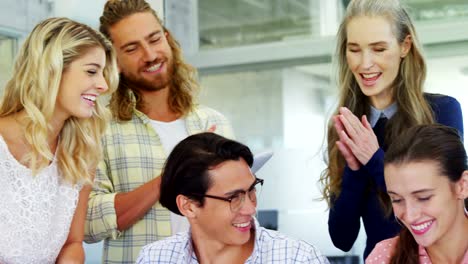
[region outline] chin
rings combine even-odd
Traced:
[[[434,240],[430,238],[426,238],[428,239],[416,239],[417,244],[425,248],[432,246],[434,244]]]
[[[79,119],[84,119],[91,118],[93,116],[93,112],[92,111],[88,112],[84,112],[73,116]]]

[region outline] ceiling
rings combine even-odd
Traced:
[[[348,0],[242,0],[198,0],[198,9],[200,40],[200,46],[205,48],[235,46],[280,41],[286,38],[309,37],[315,37],[320,35],[321,21],[330,16],[335,17],[342,12],[342,7],[347,4]],[[418,21],[468,18],[468,0],[403,0],[412,16]],[[321,7],[325,4],[330,5],[329,1],[336,1],[334,6],[335,11]]]

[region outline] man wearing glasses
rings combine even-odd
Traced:
[[[162,175],[160,203],[174,213],[187,217],[190,224],[190,231],[179,233],[166,239],[155,242],[144,247],[140,253],[137,263],[329,263],[327,259],[313,246],[303,241],[294,240],[274,231],[260,227],[255,217],[259,189],[263,184],[263,180],[255,177],[250,169],[253,163],[253,155],[247,146],[237,142],[212,133],[202,133],[190,136],[178,144],[169,155]]]

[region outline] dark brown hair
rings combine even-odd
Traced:
[[[391,144],[385,155],[385,166],[391,165],[400,165],[412,162],[431,161],[437,164],[441,175],[445,176],[452,182],[457,182],[461,177],[464,171],[468,169],[467,155],[460,137],[457,130],[453,128],[436,124],[430,125],[419,125],[411,128],[404,132],[399,139]],[[403,263],[419,263],[418,249],[418,245],[411,233],[404,225],[400,234],[400,240],[396,247],[395,253],[390,262],[396,264]]]

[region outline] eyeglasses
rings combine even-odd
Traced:
[[[236,212],[240,210],[242,207],[245,201],[246,194],[248,194],[250,201],[256,205],[257,201],[257,196],[260,192],[263,185],[264,180],[259,178],[256,178],[254,182],[247,190],[248,191],[242,190],[241,190],[229,197],[224,197],[205,194],[204,195],[198,194],[193,194],[191,195],[202,197],[206,197],[220,200],[225,201],[230,203],[230,208],[232,212]],[[260,186],[257,185],[260,184]]]

